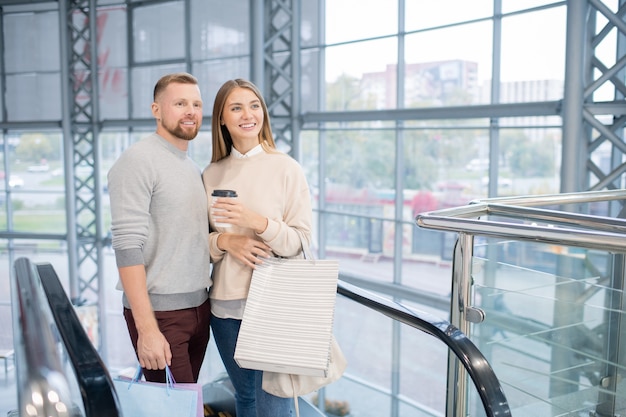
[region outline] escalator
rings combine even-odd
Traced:
[[[54,417],[117,417],[122,415],[117,397],[110,374],[86,333],[51,264],[33,264],[26,258],[20,258],[14,263],[15,272],[11,288],[16,369],[19,415],[42,415]],[[402,305],[365,291],[353,285],[340,281],[338,288],[338,294],[375,311],[430,335],[445,344],[466,370],[474,383],[488,417],[502,417],[511,415],[507,400],[496,376],[486,359],[478,349],[463,333],[448,322],[421,312],[416,312]],[[232,406],[234,399],[222,381],[217,381],[202,388],[205,402],[211,397],[217,401],[216,392],[221,389],[218,400]],[[325,416],[322,412],[303,400],[300,410],[302,417]]]

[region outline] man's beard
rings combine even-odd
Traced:
[[[197,135],[200,127],[197,123],[194,130],[190,131],[188,129],[184,129],[180,124],[176,124],[173,128],[167,125],[162,121],[162,125],[164,129],[172,135],[178,138],[189,141],[193,140]]]

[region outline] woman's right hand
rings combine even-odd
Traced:
[[[249,209],[245,206],[236,198],[218,198],[215,203],[212,204],[213,214],[215,220],[223,223],[227,223],[254,230],[257,233],[262,233],[267,227],[268,222],[266,217],[262,216],[254,211]],[[223,211],[215,211],[215,209]]]
[[[252,269],[257,265],[262,263],[262,258],[268,258],[272,256],[271,249],[268,245],[263,242],[244,235],[228,233],[223,233],[218,236],[217,245],[219,249],[227,252]]]

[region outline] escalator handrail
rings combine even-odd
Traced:
[[[63,348],[71,363],[81,396],[86,417],[118,417],[122,415],[117,395],[109,373],[100,356],[87,335],[52,265],[48,263],[35,264],[25,257],[15,260],[16,282],[29,282],[28,294],[42,302],[48,302],[53,320],[63,344]],[[33,310],[26,312],[45,326],[49,325],[43,318],[43,313]],[[56,352],[56,346],[47,344],[44,351],[51,352]],[[14,323],[19,327],[18,331],[24,331],[18,323]],[[31,339],[30,343],[36,344],[37,340]],[[31,364],[24,363],[25,368],[29,368]]]
[[[339,279],[337,293],[385,315],[433,336],[447,345],[467,371],[474,383],[481,399],[488,417],[496,417],[511,416],[511,412],[505,395],[498,379],[487,360],[478,348],[464,333],[447,321],[424,312],[416,312],[401,304],[376,295]]]
[[[121,407],[110,375],[100,356],[85,331],[76,313],[74,306],[70,301],[52,265],[48,263],[37,264],[37,269],[57,326],[64,343],[66,351],[74,369],[83,399],[85,410],[87,417],[116,417],[121,416]]]
[[[45,317],[49,317],[49,312],[46,308],[44,297],[40,290],[39,281],[29,262],[21,258],[14,263],[14,274],[11,280],[11,295],[13,338],[17,387],[17,413],[22,414],[55,416],[68,415],[68,410],[74,410],[70,386],[65,374],[62,363],[56,348],[56,335]]]

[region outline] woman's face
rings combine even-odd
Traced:
[[[264,117],[261,101],[251,90],[245,88],[237,87],[231,91],[226,99],[222,114],[220,123],[226,126],[232,138],[235,145],[253,142],[254,146],[259,143],[259,135],[263,125]]]

